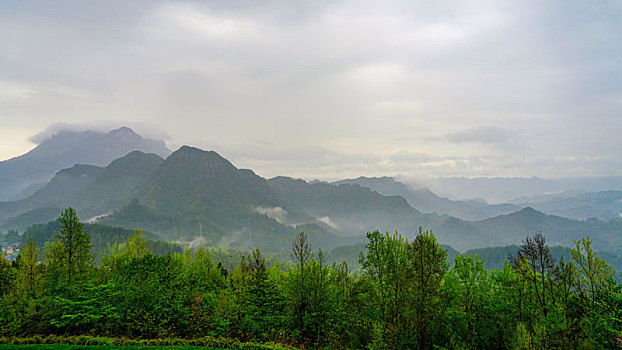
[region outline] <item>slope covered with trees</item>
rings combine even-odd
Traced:
[[[12,202],[0,203],[0,222],[9,228],[21,230],[33,224],[44,223],[54,219],[62,208],[69,206],[76,208],[83,215],[88,218],[108,213],[126,203],[127,199],[136,188],[147,181],[163,161],[161,157],[155,154],[148,154],[138,151],[133,151],[122,157],[114,160],[105,167],[101,167],[90,165],[78,164],[58,172],[49,183],[27,198]]]

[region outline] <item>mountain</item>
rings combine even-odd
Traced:
[[[163,141],[156,141],[143,138],[127,127],[122,127],[104,134],[93,131],[76,132],[70,131],[61,131],[41,142],[37,147],[25,154],[5,161],[0,162],[0,201],[23,199],[33,193],[37,189],[43,187],[58,171],[71,167],[76,164],[85,164],[99,166],[106,166],[113,160],[123,156],[134,150],[156,154],[164,157],[170,154]]]
[[[139,151],[133,151],[121,158],[114,160],[106,167],[78,164],[70,168],[59,171],[48,184],[27,198],[17,201],[0,203],[0,225],[15,229],[22,229],[34,223],[43,223],[55,219],[63,208],[70,206],[78,210],[81,216],[87,220],[92,216],[106,214],[128,202],[127,197],[141,184],[147,181],[163,161],[160,156],[153,154],[146,154]]]
[[[447,215],[426,214],[414,208],[402,196],[387,196],[357,184],[332,184],[321,182],[308,183],[304,180],[280,177],[267,180],[246,169],[239,169],[215,152],[184,146],[164,159],[154,154],[132,152],[113,161],[105,167],[79,164],[58,172],[48,184],[28,198],[17,201],[0,203],[0,227],[22,229],[34,223],[51,221],[67,206],[75,207],[83,220],[129,229],[140,228],[171,240],[202,240],[204,245],[247,250],[256,247],[273,254],[287,254],[297,233],[303,230],[316,248],[330,249],[339,246],[365,242],[365,233],[374,230],[397,232],[411,239],[421,226],[424,230],[431,229],[441,243],[448,244],[461,251],[488,246],[516,244],[535,232],[542,231],[551,245],[571,246],[579,238],[590,236],[596,250],[622,251],[622,218],[606,220],[589,219],[581,221],[546,214],[531,208],[527,208],[481,220],[465,220]],[[403,189],[399,183],[385,179],[370,179],[391,189]]]
[[[563,191],[565,188],[562,184],[556,181],[536,177],[528,178],[488,178],[484,177],[476,178],[452,177],[434,179],[427,184],[432,191],[454,199],[485,198],[485,200],[494,203],[504,203],[514,198],[521,196],[533,196],[548,193],[555,193]]]
[[[571,195],[567,192],[560,195],[552,195],[545,198],[538,197],[534,198],[524,198],[520,199],[522,205],[532,207],[536,209],[547,213],[580,220],[584,220],[592,217],[602,219],[610,219],[622,217],[622,191],[613,191],[611,190],[592,193],[583,193]]]
[[[595,192],[611,190],[622,191],[622,177],[580,178],[554,179],[545,179],[536,177],[526,178],[515,177],[511,178],[492,178],[482,177],[478,178],[446,177],[426,181],[426,186],[436,193],[453,199],[476,198],[485,198],[487,202],[498,203],[513,202],[513,199],[521,197],[531,197],[550,194],[558,194],[569,191]]]
[[[594,219],[580,221],[542,213],[532,208],[526,208],[517,212],[474,222],[468,222],[457,219],[463,227],[468,227],[469,233],[473,229],[485,236],[494,238],[494,243],[488,246],[519,244],[522,239],[537,232],[543,232],[549,245],[574,246],[574,241],[587,236],[591,238],[594,248],[600,250],[608,250],[622,245],[622,219],[609,220],[605,221]],[[473,245],[466,249],[484,247],[485,245]],[[460,229],[454,229],[454,233],[465,232]],[[465,247],[454,246],[460,249]]]
[[[383,195],[392,196],[396,195],[405,198],[411,206],[423,212],[428,213],[446,214],[458,218],[466,220],[479,220],[503,214],[508,214],[520,209],[518,206],[510,204],[500,204],[490,205],[483,201],[473,200],[466,200],[454,201],[443,197],[439,197],[427,188],[413,188],[390,177],[382,177],[376,178],[361,177],[354,179],[348,179],[335,182],[332,184],[357,184],[361,186],[369,188]]]
[[[409,205],[404,198],[397,196],[383,196],[365,187],[350,184],[334,185],[320,182],[308,183],[303,180],[284,177],[276,177],[269,180],[270,184],[281,198],[286,202],[288,206],[302,211],[328,226],[352,236],[357,235],[359,236],[376,229],[392,231],[397,230],[404,233],[416,231],[419,226],[429,227],[437,217],[424,215]]]
[[[270,184],[290,208],[295,208],[313,217],[327,226],[343,233],[351,237],[349,244],[364,240],[364,233],[375,230],[397,232],[410,239],[417,233],[420,226],[425,230],[431,229],[441,243],[448,244],[459,249],[469,247],[490,245],[494,243],[494,239],[477,230],[456,230],[443,224],[449,219],[458,220],[447,216],[440,216],[436,214],[424,214],[410,206],[404,198],[399,196],[385,196],[360,185],[344,184],[337,185],[319,182],[308,183],[303,180],[284,177],[276,177],[269,180]]]
[[[298,231],[304,231],[315,239],[322,236],[324,241],[317,244],[332,244],[330,231],[312,224],[292,226],[288,213],[294,221],[306,217],[288,209],[266,180],[247,169],[238,169],[227,160],[214,152],[191,147],[183,146],[168,157],[157,169],[147,183],[141,185],[133,195],[134,200],[108,217],[100,218],[99,223],[129,227],[139,227],[156,232],[170,239],[190,239],[196,236],[202,237],[208,245],[245,249],[256,247],[269,251],[288,249]]]

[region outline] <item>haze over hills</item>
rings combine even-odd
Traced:
[[[255,247],[274,252],[287,251],[296,232],[305,231],[317,247],[331,248],[340,245],[362,242],[367,230],[398,231],[406,237],[412,237],[420,227],[433,230],[439,241],[461,251],[488,246],[516,244],[528,235],[542,230],[551,244],[572,245],[575,239],[590,235],[596,248],[617,250],[622,244],[622,219],[580,221],[545,214],[531,208],[522,209],[513,205],[491,205],[478,201],[454,201],[437,196],[427,189],[416,190],[391,178],[360,178],[332,183],[317,181],[310,183],[300,179],[277,177],[267,180],[247,169],[240,169],[215,152],[184,146],[163,159],[159,155],[133,151],[111,162],[105,167],[86,164],[78,164],[59,171],[49,183],[27,198],[17,201],[0,203],[0,227],[22,230],[33,223],[44,223],[57,217],[61,209],[68,206],[74,206],[84,220],[91,218],[98,223],[132,229],[137,227],[172,240],[191,240],[199,238],[205,245],[246,250]],[[617,192],[610,192],[609,204],[615,202]],[[68,153],[82,150],[69,149]]]
[[[458,177],[443,177],[435,179],[414,182],[418,184],[423,183],[435,193],[454,199],[464,199],[483,198],[490,203],[515,203],[517,199],[545,195],[554,195],[570,191],[575,192],[597,192],[609,190],[617,190],[622,191],[622,177],[614,177],[575,178],[555,179],[545,179],[537,177],[525,178],[518,177],[506,178],[497,177],[493,178],[483,177],[472,178]]]
[[[276,220],[269,211],[278,208],[291,214],[294,219],[304,217],[285,207],[284,203],[265,179],[246,169],[238,169],[215,152],[205,151],[193,147],[184,146],[175,151],[161,164],[148,181],[139,187],[134,195],[134,200],[108,217],[101,218],[100,222],[111,225],[143,227],[158,233],[170,239],[202,237],[208,245],[248,249],[255,246],[270,251],[286,249],[298,231],[308,231],[309,235],[320,245],[335,243],[331,233],[317,225],[300,225],[296,227],[289,224],[287,220]],[[324,243],[316,239],[323,236]],[[309,217],[306,221],[312,221]]]
[[[23,155],[4,161],[0,162],[0,201],[15,200],[24,198],[44,186],[59,170],[71,167],[76,164],[85,164],[99,166],[105,166],[114,160],[136,150],[148,153],[153,153],[165,158],[170,152],[163,141],[157,141],[143,138],[126,126],[104,133],[92,131],[77,132],[63,130],[44,140],[35,148]]]
[[[622,217],[622,191],[609,190],[605,191],[586,193],[574,194],[566,192],[560,195],[550,195],[545,198],[540,197],[530,198],[523,198],[512,201],[518,205],[529,206],[544,212],[574,219],[584,220],[592,217],[602,219],[612,219]]]
[[[42,223],[55,219],[64,207],[71,206],[78,210],[81,216],[86,220],[91,217],[108,213],[126,203],[128,198],[137,186],[148,180],[163,160],[159,155],[149,154],[134,150],[123,157],[114,160],[106,167],[100,167],[92,165],[77,164],[70,168],[59,171],[48,184],[27,198],[17,201],[0,203],[0,221],[5,220],[4,225],[14,229],[22,229],[34,223]]]
[[[409,205],[403,197],[397,196],[383,196],[365,187],[348,184],[336,185],[318,182],[308,183],[304,180],[285,177],[277,177],[269,180],[270,184],[281,198],[286,202],[289,207],[298,208],[307,214],[316,218],[327,226],[351,236],[361,236],[361,234],[374,229],[403,232],[406,236],[416,232],[419,226],[431,227],[441,220],[436,214],[430,215],[423,214]]]
[[[394,195],[401,196],[407,200],[410,205],[425,213],[447,214],[454,217],[467,220],[479,220],[503,214],[507,214],[522,209],[514,204],[497,204],[491,205],[483,201],[477,200],[460,200],[456,201],[446,198],[438,196],[426,188],[414,188],[391,177],[370,178],[368,177],[360,177],[355,179],[349,179],[333,182],[333,184],[357,184],[371,189],[383,195]]]

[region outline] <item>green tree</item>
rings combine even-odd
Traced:
[[[306,327],[305,320],[309,301],[306,288],[306,281],[308,266],[312,256],[312,251],[307,236],[304,232],[300,232],[293,243],[291,256],[295,264],[297,271],[297,288],[296,293],[298,296],[295,303],[296,307],[295,308],[297,317],[296,320],[300,336],[306,339]]]
[[[128,237],[126,242],[118,243],[108,246],[104,255],[101,259],[100,272],[105,275],[118,273],[119,269],[132,258],[140,258],[146,255],[153,254],[152,250],[148,246],[142,230],[135,229],[131,237]]]
[[[591,241],[588,237],[575,242],[575,248],[571,251],[573,262],[576,266],[575,285],[579,304],[584,311],[583,323],[588,335],[586,341],[593,346],[598,344],[610,346],[614,345],[613,341],[615,336],[619,336],[620,329],[614,329],[612,325],[619,322],[616,311],[619,306],[619,289],[614,279],[615,270],[595,254],[591,246]]]
[[[440,245],[431,231],[424,231],[420,228],[413,241],[409,246],[408,253],[409,264],[408,269],[408,277],[412,282],[410,293],[414,310],[412,318],[417,337],[416,338],[419,349],[431,349],[433,345],[430,335],[432,331],[432,327],[440,325],[445,307],[444,302],[445,297],[442,295],[440,287],[449,265],[446,261],[447,253]]]
[[[10,262],[6,260],[2,251],[0,249],[0,335],[4,334],[14,321],[15,315],[13,311],[14,306],[11,302],[9,296],[14,291],[15,283],[15,270]]]
[[[577,273],[575,274],[576,282],[576,288],[579,295],[591,309],[596,309],[597,305],[597,297],[599,292],[605,291],[610,280],[615,274],[615,270],[602,259],[597,256],[591,247],[591,241],[588,237],[575,242],[575,248],[571,251],[573,262],[577,268]]]
[[[448,322],[452,328],[451,332],[454,342],[462,343],[468,348],[481,348],[488,344],[489,339],[496,336],[494,332],[494,323],[490,322],[492,318],[488,306],[491,293],[491,285],[488,272],[477,255],[458,255],[455,259],[455,263],[445,280],[448,289],[451,306],[447,316]]]
[[[22,249],[20,253],[19,264],[18,282],[19,290],[27,297],[32,297],[40,292],[40,284],[42,276],[41,273],[41,266],[39,263],[39,249],[33,241],[32,236],[28,236],[25,246]]]
[[[3,252],[0,249],[0,298],[7,294],[12,290],[14,282],[14,272],[11,266],[11,263],[5,259]]]
[[[94,266],[94,256],[91,252],[92,247],[88,233],[84,232],[82,223],[80,222],[74,209],[69,207],[60,215],[59,219],[62,225],[56,238],[56,242],[51,245],[46,256],[48,260],[50,271],[55,279],[59,282],[58,286],[65,291],[66,296],[69,300],[77,287],[83,286],[87,282],[86,277],[92,270]]]
[[[359,261],[366,276],[376,284],[379,308],[382,321],[384,339],[388,346],[395,347],[405,338],[400,334],[407,309],[406,304],[408,293],[407,279],[408,259],[408,241],[397,233],[391,235],[387,232],[383,235],[378,230],[367,233],[368,242],[366,246],[367,250],[366,254],[361,253]]]

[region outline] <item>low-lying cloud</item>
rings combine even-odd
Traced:
[[[280,207],[257,207],[254,211],[260,214],[265,215],[275,220],[280,223],[286,223],[287,219],[287,216],[288,212],[284,209]]]
[[[337,223],[334,222],[330,217],[326,216],[316,219],[319,221],[325,224],[334,229],[337,229],[338,227]]]

